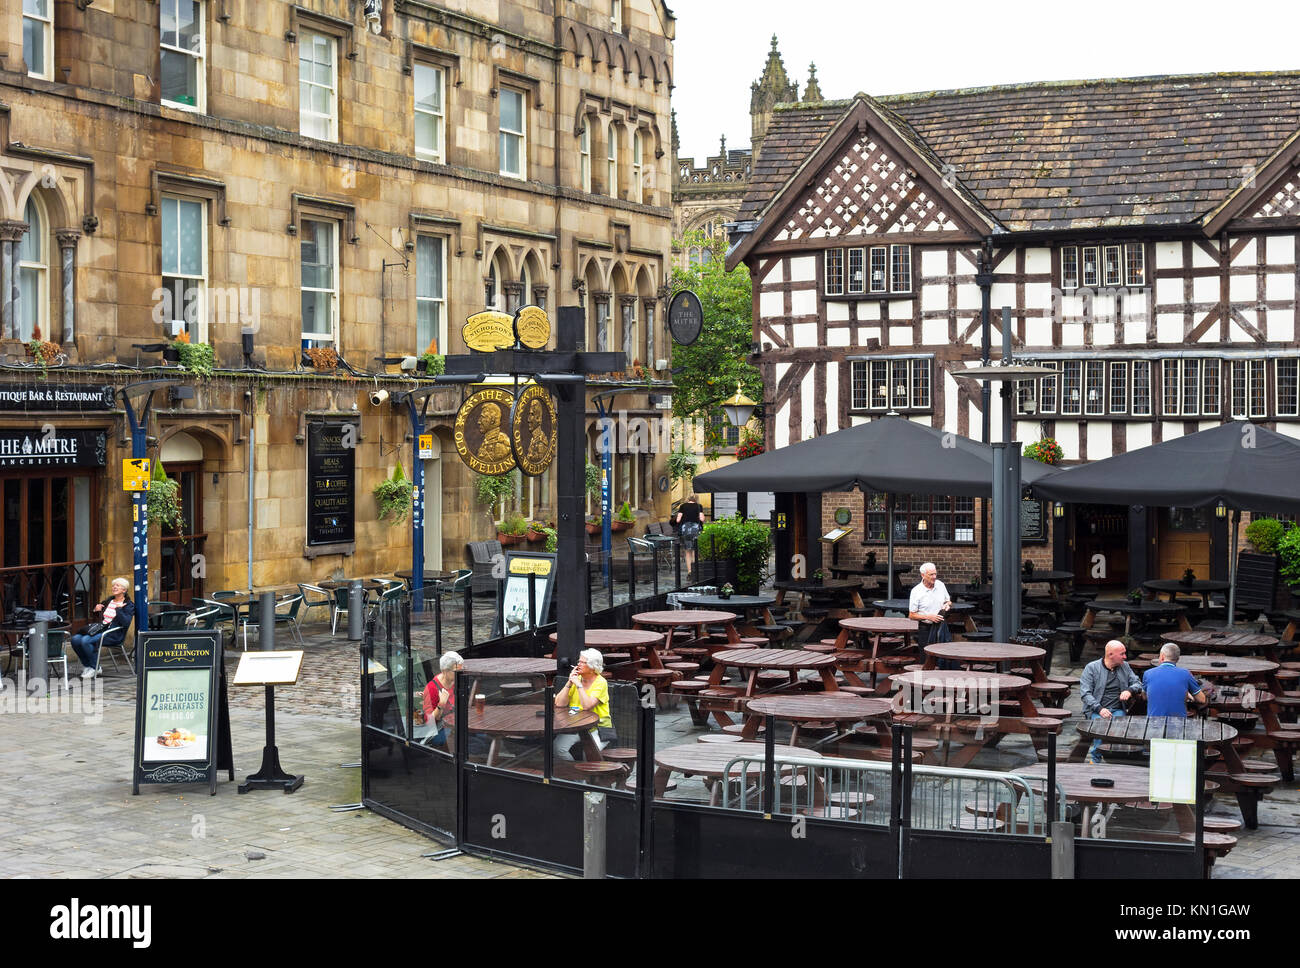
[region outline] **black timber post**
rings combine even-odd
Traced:
[[[588,574],[584,560],[585,550],[585,421],[586,395],[585,382],[556,383],[558,428],[557,433],[557,574],[568,589],[557,595],[557,640],[556,655],[560,675],[567,675],[582,648],[586,600],[587,596],[576,588],[577,576]],[[557,350],[575,352],[583,349],[584,313],[581,307],[567,306],[558,308],[557,331]]]

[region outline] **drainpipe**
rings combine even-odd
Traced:
[[[981,366],[990,366],[991,323],[990,318],[991,307],[992,263],[991,240],[986,239],[979,258],[979,265],[975,280],[980,289],[981,297]],[[989,573],[988,564],[988,545],[989,525],[988,500],[981,499],[980,581],[986,580]],[[981,402],[982,406],[981,441],[985,444],[990,443],[991,422],[991,381],[981,381]]]

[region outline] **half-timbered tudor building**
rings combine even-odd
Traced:
[[[778,107],[733,233],[728,265],[747,264],[754,281],[754,337],[766,387],[765,432],[770,449],[893,412],[973,439],[1002,423],[996,392],[985,415],[978,382],[957,376],[982,357],[982,304],[991,306],[992,356],[1001,356],[1001,307],[1010,307],[1014,354],[1056,370],[1058,375],[1014,394],[1016,440],[1057,439],[1067,464],[1094,460],[1232,420],[1250,420],[1300,438],[1300,72],[1046,83]],[[1134,587],[1147,578],[1226,573],[1227,528],[1211,511],[1108,507],[1065,507],[1025,555],[1075,572],[1078,581]],[[970,579],[979,571],[980,508],[972,498],[900,498],[894,533],[904,560],[935,560],[948,578]],[[800,536],[828,521],[835,508],[850,507],[857,533],[841,560],[879,549],[885,538],[884,501],[877,495],[835,494],[794,510]]]

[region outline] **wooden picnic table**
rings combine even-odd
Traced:
[[[1167,594],[1169,602],[1175,602],[1178,595],[1199,595],[1202,600],[1202,607],[1208,611],[1210,595],[1215,592],[1226,592],[1230,587],[1230,583],[1226,581],[1197,579],[1189,585],[1177,579],[1158,579],[1143,582],[1143,589],[1150,592],[1158,598],[1160,594]]]
[[[937,715],[940,720],[927,728],[940,734],[943,741],[943,765],[965,767],[989,743],[1006,733],[1028,733],[1036,748],[1045,743],[1045,734],[1059,730],[1058,721],[1041,718],[1029,693],[1030,679],[1002,673],[934,669],[909,671],[889,677],[896,690],[902,691],[902,707],[905,714]],[[1019,704],[1019,716],[1002,715],[1001,704],[1008,701]],[[954,753],[952,749],[954,742],[961,747]]]
[[[498,764],[500,757],[500,745],[502,738],[509,736],[539,737],[545,734],[544,706],[519,704],[515,705],[489,705],[479,712],[471,706],[467,727],[471,733],[479,733],[491,737],[487,763],[490,767]],[[565,710],[557,710],[553,717],[553,733],[579,733],[584,747],[584,757],[588,762],[602,760],[600,748],[591,735],[591,730],[600,720],[593,710],[571,715]]]
[[[966,632],[975,632],[977,628],[972,616],[978,606],[972,602],[964,602],[952,601],[947,615],[958,615],[962,616],[963,627]],[[882,616],[889,611],[901,612],[905,615],[910,614],[910,599],[906,598],[872,600],[871,604],[876,610],[877,616]]]
[[[1106,611],[1124,615],[1125,619],[1124,635],[1130,635],[1133,619],[1138,619],[1140,626],[1151,620],[1168,619],[1176,619],[1181,631],[1191,631],[1191,627],[1186,617],[1186,607],[1176,603],[1166,603],[1150,601],[1133,602],[1127,599],[1097,599],[1085,605],[1085,614],[1080,624],[1084,629],[1091,629],[1095,623],[1097,614]]]
[[[868,660],[872,674],[872,688],[876,687],[877,662],[880,658],[880,642],[883,635],[901,635],[904,640],[903,649],[897,654],[910,653],[913,647],[913,640],[919,625],[915,620],[904,618],[872,617],[854,617],[839,620],[840,630],[835,641],[836,651],[843,651],[851,647],[850,637],[854,632],[871,636],[871,652]],[[865,670],[865,666],[859,664],[852,668],[844,668],[845,679],[853,686],[865,686],[857,673]]]
[[[732,612],[683,609],[636,614],[632,617],[634,628],[639,630],[648,627],[664,630],[664,640],[671,648],[673,631],[678,628],[694,628],[697,640],[708,639],[707,625],[724,625],[729,644],[738,644],[741,638],[734,627],[738,616]],[[664,669],[654,645],[647,645],[647,659],[651,669]]]
[[[641,649],[647,650],[647,655],[654,655],[653,661],[647,658],[655,668],[661,668],[656,649],[664,640],[664,634],[647,630],[627,629],[585,629],[581,648],[594,648],[602,652],[619,651],[627,650],[633,663],[641,660],[639,653]],[[558,644],[558,633],[551,633],[548,637],[553,646]]]
[[[666,748],[655,754],[654,798],[663,798],[671,773],[676,772],[691,776],[700,776],[710,779],[720,779],[729,762],[741,756],[760,760],[765,757],[765,743],[743,742],[716,744],[695,742]],[[775,755],[819,759],[821,755],[814,751],[794,746],[775,745]],[[716,784],[711,795],[711,802],[716,803],[721,800],[721,784]]]
[[[1062,586],[1069,584],[1074,580],[1074,573],[1069,571],[1047,570],[1036,570],[1028,575],[1021,571],[1021,583],[1025,585],[1044,583],[1049,585],[1049,593],[1052,598],[1059,598]]]
[[[1278,661],[1277,649],[1278,640],[1275,636],[1265,635],[1243,631],[1226,630],[1222,631],[1198,630],[1190,630],[1163,633],[1161,637],[1163,641],[1171,642],[1183,649],[1194,649],[1223,652],[1261,653],[1270,661]]]
[[[548,658],[501,657],[499,658],[475,658],[463,660],[463,672],[473,677],[469,694],[471,701],[478,692],[479,681],[484,678],[526,677],[531,681],[537,678],[553,679],[557,673],[556,660]]]
[[[1092,838],[1094,834],[1093,807],[1110,804],[1133,803],[1147,803],[1149,792],[1149,768],[1129,765],[1058,763],[1056,767],[1056,781],[1067,801],[1080,803],[1083,807],[1080,838]],[[1191,807],[1185,804],[1172,804],[1181,830],[1194,829],[1195,817]],[[1039,763],[1014,771],[1022,777],[1046,780],[1048,764]],[[1091,782],[1095,778],[1113,779],[1115,785],[1108,787],[1093,786]],[[1105,837],[1105,820],[1095,825],[1098,837]]]
[[[1182,655],[1177,665],[1196,675],[1211,679],[1221,679],[1262,683],[1267,685],[1276,692],[1281,691],[1274,675],[1280,667],[1279,663],[1252,657],[1205,655]]]
[[[831,579],[820,582],[808,581],[780,581],[773,583],[777,593],[775,605],[783,605],[787,592],[794,592],[802,595],[815,594],[824,594],[830,596],[847,596],[852,602],[852,607],[860,609],[865,607],[861,596],[862,584],[861,579]]]
[[[753,612],[759,612],[759,624],[771,626],[775,624],[769,608],[777,602],[776,595],[742,595],[734,594],[727,598],[716,595],[694,594],[679,594],[676,599],[681,605],[692,608],[726,610],[734,610],[745,623],[744,632],[748,635],[759,635],[758,631],[748,619]]]
[[[1046,654],[1046,650],[1038,647],[1007,643],[983,642],[952,642],[931,644],[924,647],[926,658],[923,669],[927,670],[936,669],[938,660],[943,660],[1000,665],[1013,662],[1028,666],[1032,671],[1032,682],[1037,683],[1047,682],[1047,678],[1042,666],[1042,660]]]
[[[1282,634],[1281,641],[1290,644],[1294,643],[1297,631],[1297,623],[1300,623],[1300,610],[1289,610],[1281,613],[1281,616],[1287,620],[1287,624]]]
[[[830,721],[837,723],[852,723],[870,719],[890,718],[893,708],[892,703],[886,699],[861,697],[840,692],[797,695],[781,695],[763,696],[750,700],[746,707],[748,712],[742,737],[746,740],[754,740],[765,716],[794,722],[790,742],[791,747],[797,745],[801,723]]]
[[[818,653],[794,649],[732,649],[720,651],[711,656],[714,664],[709,683],[710,688],[717,688],[724,677],[726,667],[733,667],[748,674],[742,695],[747,698],[755,695],[758,672],[765,670],[777,670],[789,673],[789,684],[797,683],[798,671],[811,670],[819,673],[824,689],[828,692],[838,692],[838,685],[835,678],[836,663],[834,654]]]

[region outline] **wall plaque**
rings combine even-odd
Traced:
[[[317,546],[353,542],[355,534],[355,441],[345,440],[345,428],[352,428],[355,434],[354,424],[314,422],[308,424],[307,509],[307,546]]]

